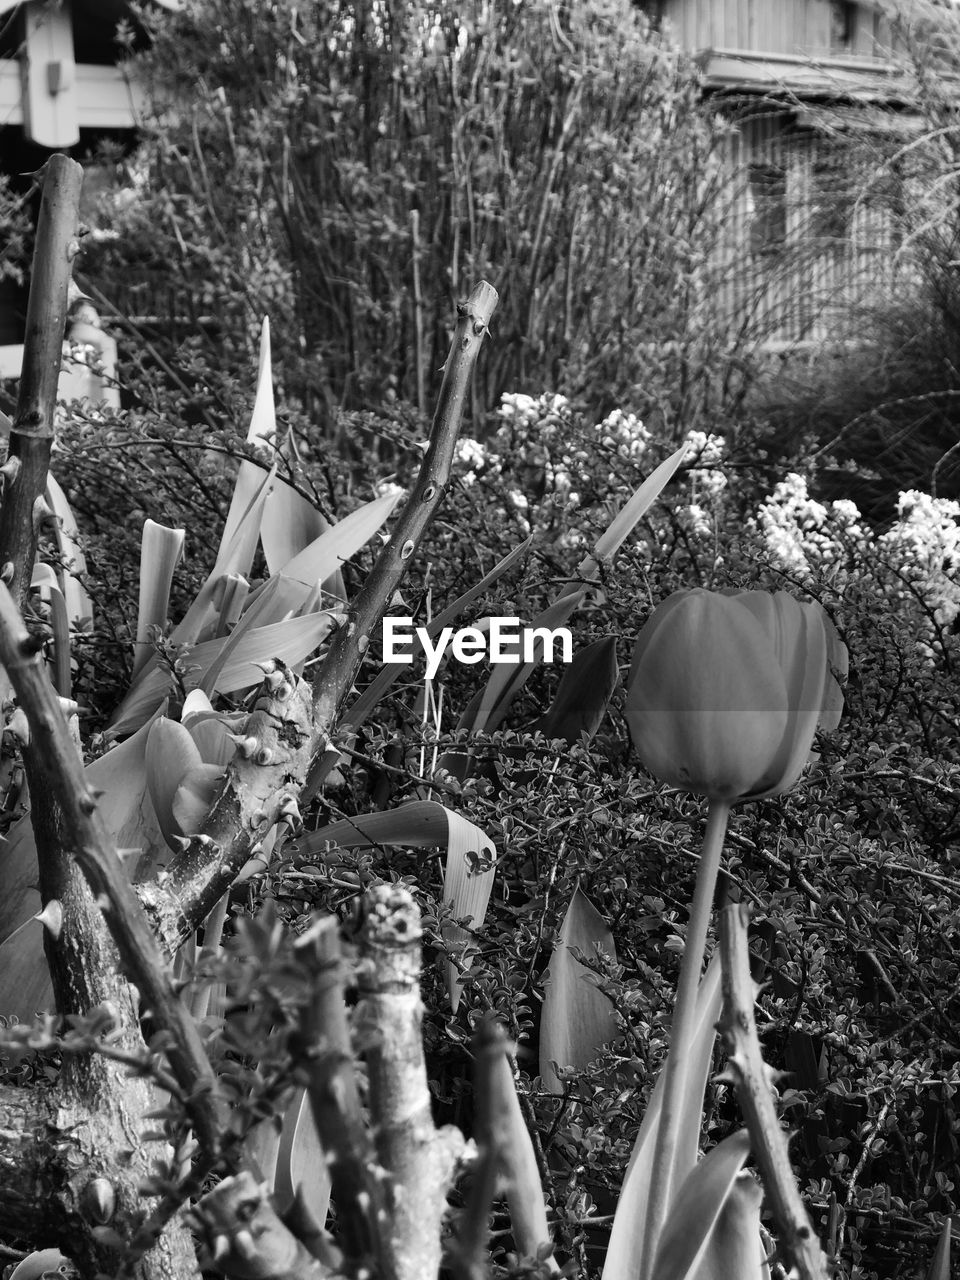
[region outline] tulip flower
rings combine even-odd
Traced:
[[[659,605],[638,637],[628,680],[625,713],[633,744],[642,762],[659,779],[681,789],[728,801],[771,797],[793,786],[807,761],[818,722],[835,728],[842,699],[831,669],[845,671],[845,650],[819,604],[802,604],[787,593],[745,592],[727,595],[698,589],[677,592]]]
[[[624,711],[634,748],[643,763],[662,782],[709,798],[707,822],[674,1009],[669,1052],[664,1067],[662,1110],[655,1144],[640,1277],[651,1280],[652,1260],[676,1178],[676,1161],[684,1067],[692,1044],[696,996],[725,831],[732,803],[775,796],[793,787],[807,763],[818,724],[832,730],[838,722],[843,700],[836,677],[846,673],[846,651],[820,605],[799,603],[786,592],[717,593],[698,589],[677,592],[658,606],[638,637],[628,679]]]

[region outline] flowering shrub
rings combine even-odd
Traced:
[[[942,628],[950,628],[960,611],[960,584],[956,573],[960,567],[960,503],[911,490],[900,494],[897,506],[897,518],[889,530],[877,535],[863,520],[854,502],[840,499],[824,504],[809,497],[806,479],[792,472],[776,486],[773,493],[758,509],[755,523],[774,562],[805,580],[825,580],[837,591],[875,562],[900,581],[893,591],[907,612],[917,612],[917,622],[931,639]]]

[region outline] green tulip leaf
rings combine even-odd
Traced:
[[[514,664],[508,663],[496,665],[487,680],[481,699],[469,721],[470,707],[461,718],[457,728],[481,732],[493,732],[507,715],[511,704],[542,660],[544,651],[543,641],[537,639],[536,660]],[[586,596],[586,589],[581,589],[573,593],[563,595],[544,610],[529,624],[530,628],[552,631],[566,623]]]
[[[278,478],[267,498],[261,523],[261,542],[270,574],[281,572],[283,567],[333,527],[318,509],[289,484]],[[326,597],[346,601],[346,591],[341,571],[337,569],[323,584]]]
[[[563,1093],[563,1086],[554,1066],[582,1069],[597,1057],[604,1046],[618,1035],[615,1011],[609,999],[598,988],[595,977],[576,956],[578,952],[589,958],[603,952],[616,962],[616,951],[613,936],[604,919],[577,884],[565,914],[544,980],[544,996],[541,1014],[539,1052],[539,1070],[546,1092]]]
[[[230,693],[259,684],[264,674],[257,664],[273,659],[292,667],[318,648],[330,632],[336,616],[322,611],[246,630],[231,648],[228,659],[223,663],[215,682],[217,692]],[[119,737],[136,730],[152,716],[171,688],[171,676],[167,671],[156,668],[146,668],[125,700],[110,727],[111,736]],[[225,647],[233,640],[232,636],[205,641],[188,650],[183,660],[185,665],[183,680],[187,690],[198,687],[209,667],[219,660]]]
[[[637,1259],[641,1257],[652,1173],[653,1159],[662,1101],[663,1073],[661,1069],[632,1152],[617,1205],[601,1280],[636,1280]],[[680,1110],[683,1120],[677,1149],[674,1154],[672,1185],[677,1186],[696,1165],[704,1093],[711,1063],[722,999],[720,955],[715,951],[700,982],[697,993],[695,1033],[686,1076],[683,1102]]]
[[[580,649],[564,672],[550,709],[531,726],[551,740],[561,738],[571,746],[584,736],[591,740],[599,728],[619,679],[615,636],[607,636]]]
[[[183,836],[191,836],[199,830],[213,806],[219,794],[224,776],[224,769],[219,765],[202,763],[186,772],[176,790],[172,802],[172,817],[179,834]]]
[[[948,1215],[944,1220],[936,1250],[925,1280],[950,1280],[951,1274],[951,1240],[952,1218]]]
[[[480,927],[484,920],[495,873],[496,851],[492,841],[480,828],[436,801],[410,801],[391,811],[362,815],[334,823],[299,839],[295,844],[299,854],[323,854],[328,843],[346,848],[393,844],[411,847],[445,847],[447,851],[442,899],[457,920],[466,920],[466,925],[446,925],[443,930],[443,937],[448,946],[466,955],[472,943],[471,931]],[[462,987],[457,966],[448,962],[447,981],[452,1007],[456,1012]]]
[[[509,1060],[505,1052],[497,1054],[490,1064],[487,1085],[490,1092],[490,1111],[496,1118],[498,1164],[503,1181],[515,1245],[520,1256],[538,1256],[551,1241],[544,1200],[544,1194],[533,1144],[523,1117]],[[559,1268],[551,1256],[548,1262],[549,1271],[556,1272]]]
[[[309,1098],[304,1089],[298,1089],[286,1109],[279,1138],[273,1186],[274,1200],[278,1212],[285,1215],[293,1206],[299,1193],[302,1203],[321,1226],[326,1220],[330,1197],[331,1185],[326,1156],[321,1145]]]
[[[531,627],[553,629],[563,625],[587,597],[588,591],[583,582],[594,582],[602,565],[609,561],[676,472],[686,453],[685,444],[658,467],[624,505],[595,544],[592,555],[584,559],[578,567],[577,576],[566,584],[552,604],[531,623]],[[544,646],[540,643],[538,660],[534,662],[494,667],[479,701],[469,707],[457,726],[477,732],[492,732],[502,723],[512,703],[542,659]],[[442,760],[440,765],[459,776],[463,773],[463,753],[450,753],[449,759]]]
[[[714,1232],[750,1152],[750,1139],[747,1130],[740,1130],[723,1141],[698,1163],[679,1187],[658,1241],[652,1275],[657,1280],[694,1280],[699,1265],[704,1259]],[[758,1228],[750,1240],[752,1265],[745,1273],[732,1268],[723,1271],[724,1277],[743,1276],[745,1280],[759,1276],[759,1233]],[[733,1227],[739,1230],[744,1225],[733,1211]],[[723,1237],[730,1243],[731,1232],[729,1223]]]
[[[173,575],[183,550],[185,530],[170,528],[148,519],[144,525],[141,540],[141,550],[138,613],[132,675],[136,676],[153,655],[153,635],[156,628],[161,636],[165,634]]]
[[[177,820],[174,811],[174,800],[178,790],[187,775],[203,767],[199,751],[188,729],[179,722],[160,715],[150,725],[145,748],[145,764],[148,789],[160,829],[167,844],[172,848],[174,838],[184,833]]]
[[[579,580],[592,581],[597,575],[600,565],[608,563],[638,523],[652,506],[676,472],[686,456],[688,446],[684,444],[656,468],[625,504],[610,523],[595,545],[591,556],[584,559],[579,566],[577,576]]]
[[[769,1269],[760,1232],[760,1211],[764,1194],[757,1180],[747,1171],[742,1171],[736,1178],[724,1203],[698,1263],[691,1274],[691,1280],[729,1280],[734,1276],[739,1280],[769,1280]]]
[[[234,571],[249,576],[260,532],[260,524],[267,493],[260,496],[263,484],[264,468],[248,459],[241,462],[212,576],[220,576]],[[247,435],[247,443],[272,452],[276,441],[276,420],[273,393],[269,320],[264,318],[261,331],[259,366],[255,400]],[[274,481],[276,461],[269,469],[269,482]]]
[[[60,560],[67,568],[57,571],[60,589],[64,598],[69,625],[75,629],[83,631],[92,628],[93,603],[79,576],[87,572],[85,558],[79,544],[79,533],[75,517],[63,490],[53,475],[48,473],[45,493],[46,501],[56,517],[51,527]]]
[[[283,565],[282,575],[303,585],[309,592],[317,583],[331,579],[381,527],[393,511],[399,500],[400,494],[389,494],[365,504],[336,523]]]

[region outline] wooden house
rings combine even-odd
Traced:
[[[882,298],[899,268],[895,221],[881,181],[850,168],[850,137],[878,143],[877,153],[916,132],[920,120],[911,110],[912,85],[893,25],[879,0],[653,0],[643,6],[658,25],[698,61],[705,96],[735,123],[729,142],[729,164],[733,183],[725,250],[731,267],[724,284],[732,321],[774,350],[857,338],[849,329],[854,308]]]
[[[64,152],[85,163],[88,173],[84,185],[86,198],[95,190],[102,175],[97,172],[97,148],[107,139],[123,147],[132,145],[141,105],[140,87],[126,74],[122,62],[123,48],[116,38],[120,22],[130,24],[135,41],[138,33],[128,0],[0,0],[0,172],[7,176],[17,194],[28,195],[32,175],[52,152]],[[0,377],[17,377],[20,370],[27,291],[8,280],[0,280]],[[176,0],[157,0],[169,8]]]
[[[637,0],[655,22],[698,61],[705,98],[734,121],[729,141],[730,203],[721,294],[738,331],[775,349],[837,338],[837,320],[850,315],[850,302],[868,302],[890,286],[896,256],[896,229],[882,199],[866,199],[847,165],[843,140],[852,135],[908,135],[919,123],[910,110],[911,85],[898,54],[895,33],[880,0]],[[80,159],[91,156],[102,139],[132,143],[140,108],[140,90],[124,69],[116,26],[132,17],[128,0],[0,0],[0,171],[13,176],[34,172],[52,150],[67,150]],[[19,372],[25,293],[0,280],[0,378]],[[92,169],[84,189],[95,188],[98,176]],[[174,8],[178,0],[155,0]]]

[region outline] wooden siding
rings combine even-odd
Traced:
[[[680,46],[694,53],[711,48],[818,58],[834,56],[889,57],[892,39],[889,21],[875,4],[834,3],[830,0],[666,0],[659,6],[661,17]]]
[[[772,346],[856,339],[849,327],[858,310],[881,304],[898,279],[905,279],[910,266],[899,261],[895,218],[880,189],[849,170],[847,153],[840,141],[804,124],[793,111],[767,109],[744,118],[730,140],[728,160],[734,180],[722,256],[725,260],[723,309],[737,330]]]

